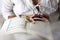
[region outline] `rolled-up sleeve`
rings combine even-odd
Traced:
[[[2,9],[1,7],[2,14],[5,19],[8,19],[8,15],[9,16],[15,15],[12,10],[13,10],[13,2],[12,4],[11,0],[2,0]]]
[[[50,14],[56,11],[58,7],[58,4],[59,0],[42,0],[40,1],[40,5],[41,9],[40,7],[41,12],[43,12],[49,14]]]

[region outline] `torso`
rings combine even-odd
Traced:
[[[33,8],[32,0],[13,0],[11,1],[15,4],[13,8],[14,13],[18,14],[19,15],[23,13],[30,13],[28,14],[33,13],[33,10],[30,8]],[[25,12],[29,10],[32,10],[28,12]],[[36,1],[35,5],[37,3]],[[27,3],[28,3],[28,4],[27,5]]]

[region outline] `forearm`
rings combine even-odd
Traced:
[[[9,19],[16,17],[16,15],[11,15],[13,16],[8,16],[8,20]]]

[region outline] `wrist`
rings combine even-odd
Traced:
[[[8,20],[9,19],[16,17],[16,15],[12,15],[14,16],[8,16]]]

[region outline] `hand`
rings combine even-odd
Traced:
[[[49,20],[49,16],[45,14],[42,14],[43,17]]]
[[[34,15],[28,15],[30,16],[26,16],[26,21],[29,22],[35,23],[34,19],[31,17]]]
[[[40,15],[42,14],[36,14],[32,17],[34,21],[48,21],[49,20],[49,16],[45,14]]]
[[[42,15],[40,14],[33,14],[29,15],[23,15],[19,16],[26,19],[25,20],[28,22],[35,23],[37,21],[47,21],[49,17],[47,15],[43,14]]]

